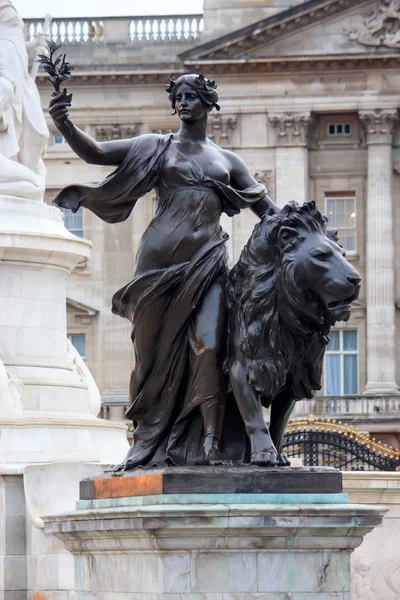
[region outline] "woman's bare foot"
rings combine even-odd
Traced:
[[[222,458],[219,448],[219,438],[213,435],[209,435],[205,437],[203,446],[204,450],[205,458],[205,463],[209,465],[225,465],[229,463],[226,461]]]
[[[260,431],[253,434],[250,439],[251,445],[251,450],[250,463],[254,465],[263,466],[275,466],[278,458],[278,454],[269,434],[265,431]]]

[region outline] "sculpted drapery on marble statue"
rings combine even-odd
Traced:
[[[237,155],[214,144],[207,136],[208,115],[213,108],[219,109],[216,84],[201,75],[183,75],[166,86],[170,101],[181,122],[179,132],[165,135],[149,134],[126,140],[97,142],[74,126],[68,113],[72,98],[63,92],[50,101],[50,115],[74,151],[88,163],[118,166],[103,183],[67,186],[56,198],[56,204],[76,211],[82,205],[109,223],[119,222],[128,218],[138,198],[155,188],[159,208],[140,241],[134,278],[113,296],[113,312],[132,321],[135,360],[130,382],[130,406],[126,414],[135,424],[134,443],[120,469],[156,464],[216,464],[227,460],[262,465],[288,464],[280,452],[283,433],[296,399],[310,395],[318,388],[327,332],[336,320],[349,318],[351,301],[357,296],[360,282],[357,272],[347,263],[338,244],[326,232],[326,221],[310,202],[303,208],[294,203],[280,211]],[[228,273],[226,235],[219,224],[222,212],[232,216],[249,207],[261,220],[232,273]],[[282,265],[292,263],[296,254],[306,262],[295,269],[303,274],[292,283]],[[264,421],[262,406],[272,406],[270,432]],[[289,306],[294,321],[292,336],[286,333],[292,327],[283,314]],[[280,336],[291,352],[286,353],[278,342]],[[260,307],[269,301],[267,317]]]
[[[45,183],[45,167],[42,159],[42,155],[48,139],[48,132],[40,102],[38,90],[28,70],[28,51],[35,50],[43,44],[42,36],[30,44],[25,44],[23,23],[11,1],[7,0],[0,0],[0,197],[42,200]]]

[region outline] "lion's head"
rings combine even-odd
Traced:
[[[314,202],[307,202],[301,206],[295,202],[291,202],[278,214],[271,217],[265,216],[255,227],[252,235],[230,275],[230,292],[239,323],[241,346],[247,364],[250,380],[262,394],[271,398],[288,386],[292,388],[293,397],[299,399],[312,396],[313,391],[320,388],[322,360],[330,328],[336,321],[347,321],[350,317],[352,301],[358,297],[361,281],[359,274],[346,259],[344,250],[337,242],[336,234],[327,230],[327,218],[317,210]]]

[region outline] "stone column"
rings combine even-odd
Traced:
[[[278,205],[283,206],[292,200],[302,203],[308,200],[308,131],[310,123],[311,113],[303,113],[288,112],[277,114],[270,114],[270,121],[275,130],[276,138],[275,144],[276,148],[276,195],[275,200]]]
[[[367,230],[367,266],[366,275],[367,297],[367,384],[364,394],[369,395],[390,395],[400,393],[396,381],[395,330],[394,249],[392,191],[392,141],[394,128],[398,120],[397,110],[377,110],[360,111],[360,118],[365,128],[368,151]]]

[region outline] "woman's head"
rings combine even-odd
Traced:
[[[204,112],[208,113],[214,108],[219,111],[218,96],[217,87],[214,81],[207,79],[202,75],[190,74],[181,76],[177,79],[169,79],[170,83],[166,87],[167,92],[175,115],[177,113],[182,120],[187,121],[195,120],[201,117]]]

